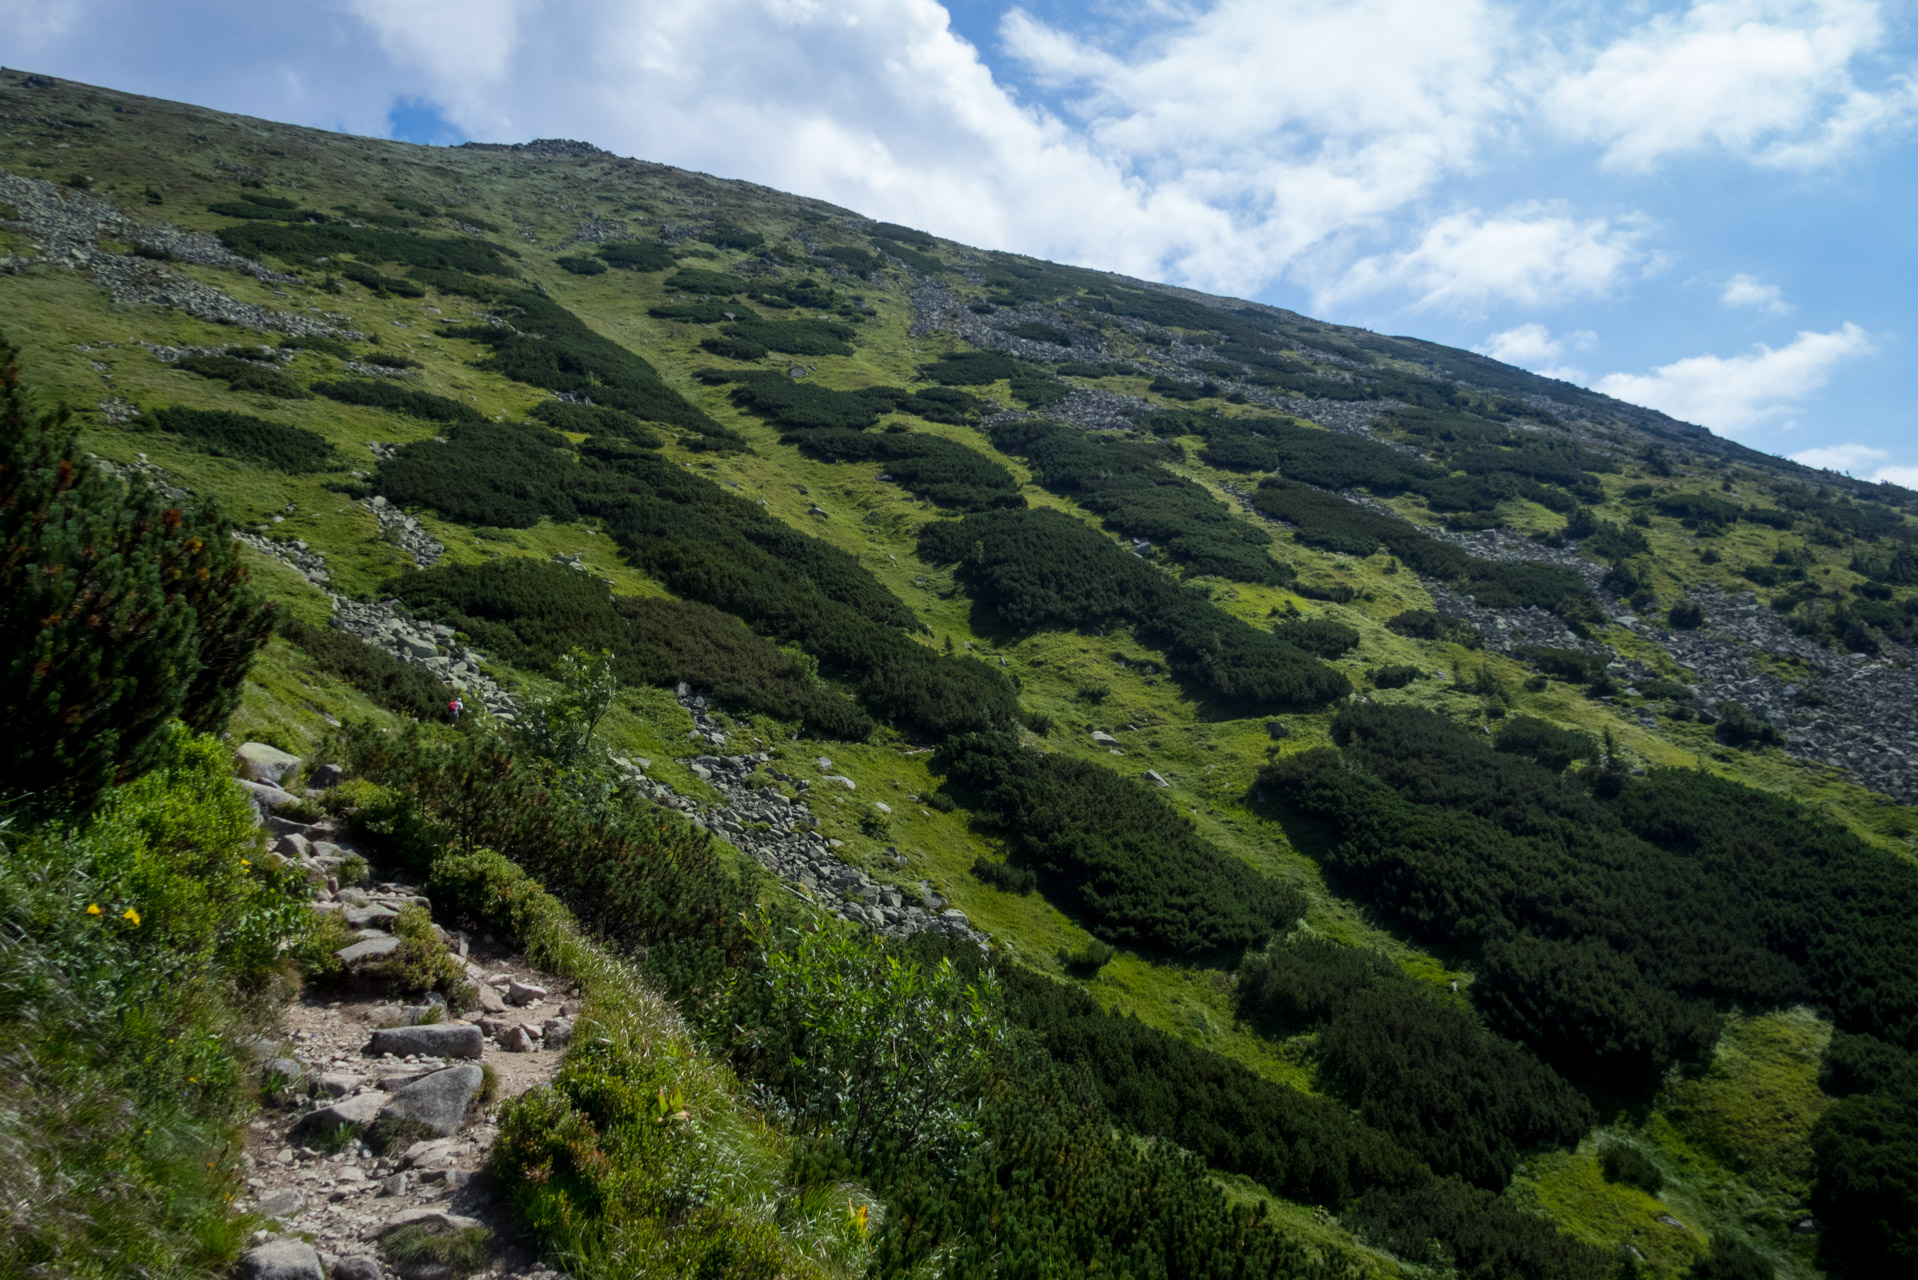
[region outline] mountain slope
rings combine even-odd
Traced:
[[[1806,958],[1790,931],[1825,929],[1832,952],[1904,945],[1896,921],[1819,914],[1752,924],[1682,973],[1646,978],[1691,924],[1629,937],[1635,895],[1667,875],[1679,835],[1635,822],[1629,802],[1691,770],[1804,803],[1777,822],[1838,825],[1770,855],[1793,886],[1834,860],[1847,869],[1820,905],[1870,882],[1902,904],[1917,842],[1917,496],[1758,455],[1688,425],[1461,351],[1324,324],[1291,312],[963,246],[803,199],[555,142],[434,149],[323,134],[9,72],[0,77],[0,294],[44,396],[73,403],[99,456],[221,501],[261,552],[260,573],[295,616],[338,619],[510,715],[570,645],[613,649],[633,695],[609,726],[679,796],[710,800],[711,767],[687,756],[680,680],[717,697],[736,743],[771,746],[784,788],[806,782],[821,839],[874,890],[881,929],[910,932],[906,900],[950,902],[1024,970],[1062,978],[1207,1057],[1224,1097],[1286,1083],[1402,1139],[1420,1126],[1387,1103],[1409,1089],[1334,1070],[1343,1007],[1474,1007],[1431,1062],[1498,1032],[1578,1083],[1618,1129],[1598,1139],[1542,1121],[1507,1154],[1478,1161],[1438,1141],[1412,1147],[1434,1169],[1505,1188],[1525,1148],[1549,1149],[1505,1193],[1608,1249],[1631,1244],[1658,1274],[1678,1274],[1713,1230],[1752,1238],[1795,1274],[1811,1273],[1809,1120],[1744,1123],[1783,1067],[1754,1068],[1722,1018],[1733,1007],[1816,1056],[1832,1029],[1910,1048],[1903,971]],[[1251,1003],[1239,958],[1302,918],[1308,932],[1382,953],[1412,983],[1275,1013]],[[1151,1088],[1110,1084],[1115,1112],[1286,1198],[1337,1206],[1363,1189],[1140,1109]],[[1659,1016],[1617,1059],[1563,1034],[1591,1010],[1548,980],[1571,955]],[[1532,810],[1424,790],[1386,761],[1429,757],[1438,776],[1494,776],[1525,793],[1580,792],[1561,848],[1543,847]],[[1358,872],[1355,815],[1400,805],[1449,843],[1484,824],[1483,856],[1434,871],[1401,855],[1413,838],[1389,831]],[[307,746],[324,710],[272,650],[240,724]],[[1514,907],[1464,923],[1467,880],[1502,857],[1515,885],[1563,884],[1580,912]],[[1662,1202],[1594,1172],[1619,1143],[1650,1148],[1671,1179]],[[1413,1212],[1354,1204],[1341,1218],[1412,1266]],[[1332,748],[1376,787],[1356,810],[1306,767]],[[458,636],[448,652],[397,625],[388,600]],[[1419,921],[1396,899],[1438,879],[1454,900]],[[1760,1186],[1751,1151],[1782,1143],[1794,1174]],[[1613,869],[1616,881],[1561,880],[1566,847]],[[1091,1015],[1031,1000],[1035,1031]],[[739,830],[730,842],[777,870],[773,846]],[[1401,717],[1368,729],[1366,704]]]

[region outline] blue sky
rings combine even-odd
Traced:
[[[1759,448],[1918,488],[1914,317],[1918,304],[1918,8],[1875,0],[1153,0],[946,0],[278,0],[0,0],[7,64],[276,119],[432,143],[568,135],[623,153],[800,192],[963,240],[1276,303],[1328,319],[1472,348],[1671,412]]]

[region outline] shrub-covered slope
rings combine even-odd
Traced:
[[[1095,1254],[1142,1275],[1334,1270],[1573,1276],[1739,1266],[1866,1276],[1910,1260],[1899,1214],[1912,1204],[1908,894],[1918,795],[1918,497],[1754,454],[1685,424],[1469,354],[1254,305],[965,246],[814,202],[557,142],[433,149],[330,135],[0,72],[0,299],[44,401],[69,403],[84,448],[160,487],[87,535],[170,551],[184,577],[139,583],[140,599],[196,602],[154,706],[130,695],[55,576],[21,598],[17,631],[59,606],[47,656],[153,759],[165,715],[236,723],[304,750],[347,714],[434,718],[447,675],[502,709],[572,671],[570,649],[604,650],[621,686],[599,734],[697,797],[701,752],[766,751],[763,785],[812,794],[821,843],[905,900],[956,907],[994,939],[1004,1033],[1034,1056],[962,1091],[978,1146],[951,1160],[871,1146],[766,1053],[811,1030],[743,997],[744,983],[803,999],[810,966],[871,987],[884,956],[759,946],[728,931],[744,901],[692,893],[709,917],[664,940],[671,878],[611,886],[546,848],[535,786],[464,837],[523,845],[521,861],[608,947],[657,950],[658,973],[743,1072],[822,1128],[798,1184],[828,1186],[849,1160],[892,1212],[870,1258],[900,1274],[938,1254],[1019,1275]],[[1778,1083],[1741,1057],[1746,1029],[1779,1024],[1831,1037],[1805,1125],[1765,1110]],[[213,501],[242,526],[245,568],[288,619],[236,697],[184,691],[194,662],[222,689],[264,630],[192,514]],[[430,731],[406,749],[358,738],[359,768],[408,788],[428,817],[470,809]],[[84,758],[53,728],[69,709],[23,698],[42,730],[12,748],[100,788],[141,767]],[[636,827],[568,815],[567,841],[623,856]],[[724,708],[730,746],[717,746],[670,691],[683,683]],[[582,1063],[562,1126],[617,1119],[582,1101],[602,1067]],[[0,477],[50,510],[74,479]],[[1609,1176],[1629,1149],[1659,1178]]]

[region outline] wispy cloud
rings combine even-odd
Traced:
[[[1777,349],[1759,344],[1750,354],[1731,357],[1703,355],[1681,359],[1644,374],[1615,373],[1597,380],[1594,389],[1733,436],[1786,418],[1806,397],[1826,386],[1834,368],[1875,351],[1871,337],[1857,324],[1848,323],[1828,334],[1802,330],[1791,343]]]
[[[1892,75],[1874,87],[1861,86],[1854,76],[1860,62],[1883,45],[1887,32],[1880,5],[1873,0],[1701,0],[1681,14],[1658,14],[1591,56],[1589,64],[1553,83],[1542,98],[1547,115],[1567,135],[1603,146],[1603,163],[1617,170],[1644,170],[1677,156],[1715,149],[1771,166],[1807,168],[1830,163],[1873,134],[1910,126],[1918,117],[1918,86],[1909,75]]]
[[[1339,280],[1319,291],[1323,302],[1390,289],[1404,291],[1418,306],[1473,311],[1498,301],[1533,307],[1610,294],[1631,278],[1658,267],[1662,260],[1643,246],[1649,228],[1646,219],[1578,218],[1561,204],[1529,203],[1492,216],[1475,209],[1449,215],[1430,223],[1416,244],[1402,251],[1361,259]]]
[[[1750,275],[1741,273],[1732,277],[1721,292],[1721,303],[1729,308],[1759,310],[1777,314],[1787,314],[1792,308],[1783,300],[1782,291],[1778,286],[1766,284]]]
[[[1596,344],[1597,335],[1589,330],[1576,331],[1556,336],[1543,324],[1529,323],[1490,336],[1474,350],[1493,359],[1533,371],[1544,376],[1581,384],[1589,380],[1583,369],[1560,363],[1570,351],[1587,349]]]

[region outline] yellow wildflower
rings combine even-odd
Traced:
[[[139,926],[141,922],[141,918],[135,909],[130,907],[122,913],[121,918],[128,921],[135,926]]]
[[[249,869],[252,865],[249,859],[240,859],[240,864],[243,869]]]
[[[98,916],[102,914],[102,910],[97,903],[92,903],[86,909],[86,913],[93,916]]]

